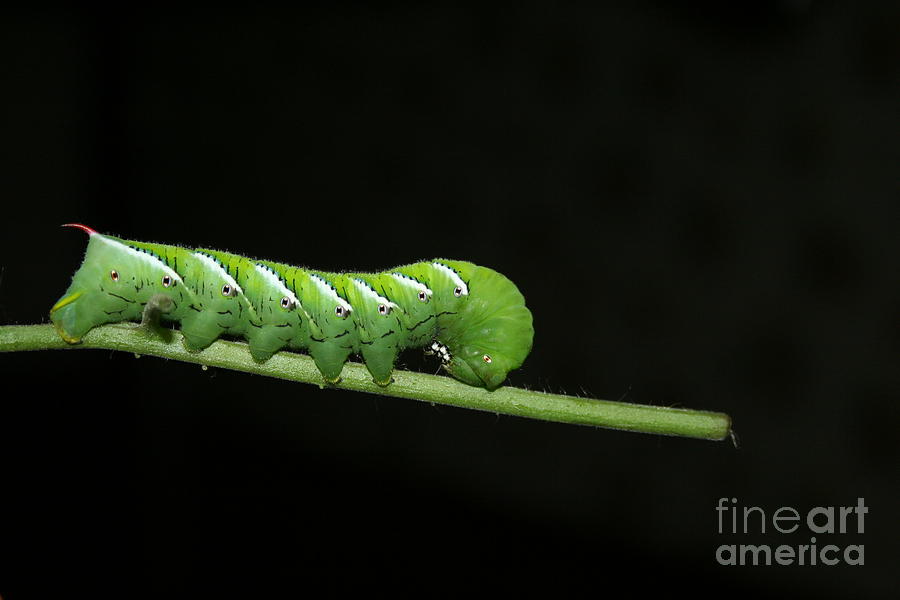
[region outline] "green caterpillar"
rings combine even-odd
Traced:
[[[52,308],[49,316],[63,340],[75,345],[95,325],[140,319],[147,301],[160,293],[172,300],[172,309],[161,317],[179,322],[187,349],[200,352],[224,334],[246,338],[253,358],[263,362],[285,347],[309,352],[326,382],[338,383],[344,363],[353,353],[361,356],[377,385],[388,385],[399,351],[420,346],[440,356],[444,368],[459,381],[493,390],[505,380],[508,372],[521,366],[532,347],[533,334],[532,317],[518,288],[501,273],[468,262],[441,259],[402,266],[382,273],[326,273],[263,260],[254,260],[221,251],[131,241],[103,235],[84,225],[66,224],[83,230],[90,236],[85,258],[64,295]]]

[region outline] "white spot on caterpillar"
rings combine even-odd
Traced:
[[[459,296],[468,295],[468,288],[466,284],[452,268],[446,265],[437,262],[433,262],[432,265],[437,269],[444,272],[454,283],[461,291]]]
[[[352,312],[352,306],[339,296],[334,288],[327,281],[317,274],[309,273],[310,280],[316,285],[322,294],[332,299],[348,313]]]
[[[426,350],[426,354],[437,354],[441,361],[442,365],[447,366],[452,360],[452,356],[447,346],[438,341],[433,341],[429,350]]]
[[[97,233],[91,236],[105,243],[114,247],[118,250],[136,258],[142,261],[152,268],[160,269],[174,280],[184,284],[179,274],[166,265],[162,260],[148,252],[137,250],[127,245]]]
[[[218,272],[225,281],[230,286],[239,293],[242,294],[243,290],[221,265],[213,258],[205,254],[198,252],[194,252],[193,256],[199,259],[207,265],[211,269]]]
[[[400,308],[396,304],[381,296],[371,288],[369,284],[363,280],[355,278],[352,281],[355,286],[362,294],[367,296],[376,302],[377,304],[392,308]]]
[[[433,296],[433,291],[424,284],[409,276],[399,273],[394,272],[389,274],[394,278],[402,285],[414,289],[417,295],[421,292],[423,292],[429,297]]]
[[[266,266],[258,264],[255,264],[256,271],[265,278],[269,284],[278,289],[281,296],[286,297],[295,305],[299,305],[299,301],[291,290],[286,286],[278,275]]]

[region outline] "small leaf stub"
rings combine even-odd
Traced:
[[[161,315],[171,312],[174,307],[174,301],[169,297],[163,294],[155,294],[150,298],[145,306],[142,314],[141,327],[147,331],[160,337],[166,342],[171,341],[172,334],[169,329],[162,327],[160,320]]]

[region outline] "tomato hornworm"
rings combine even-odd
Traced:
[[[132,241],[101,234],[84,225],[68,224],[90,235],[85,258],[64,295],[50,310],[51,321],[64,341],[75,344],[93,327],[106,323],[140,320],[147,303],[160,294],[172,302],[161,318],[179,323],[187,350],[201,351],[222,335],[245,337],[254,360],[264,361],[283,348],[308,351],[326,382],[338,383],[344,363],[352,354],[359,354],[378,385],[388,385],[399,351],[417,346],[439,355],[444,368],[461,382],[494,390],[505,380],[508,372],[519,367],[531,350],[533,337],[532,317],[518,288],[500,272],[463,261],[438,259],[401,266],[381,273],[329,273],[263,260],[256,260],[221,251]]]

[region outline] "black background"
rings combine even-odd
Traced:
[[[149,358],[99,351],[8,354],[0,358],[0,593],[8,600],[58,591],[124,597],[198,590],[339,589],[349,585],[402,593],[583,590],[592,595],[689,592],[702,596],[868,597],[896,592],[898,360],[900,353],[897,211],[898,12],[895,4],[796,2],[733,5],[638,2],[625,7],[499,8],[324,6],[191,11],[181,8],[17,11],[2,18],[2,207],[0,323],[41,323],[82,259],[83,235],[57,226],[70,220],[131,239],[213,247],[329,270],[374,270],[438,255],[494,266],[518,284],[535,316],[535,349],[511,384],[636,402],[720,410],[732,414],[742,446],[558,425],[308,386]],[[865,567],[721,567],[714,558],[719,543],[807,544],[809,535],[718,535],[715,506],[721,496],[764,508],[850,505],[863,496],[870,508],[864,535],[833,536],[836,544],[865,543]],[[404,364],[434,369],[411,354]]]

